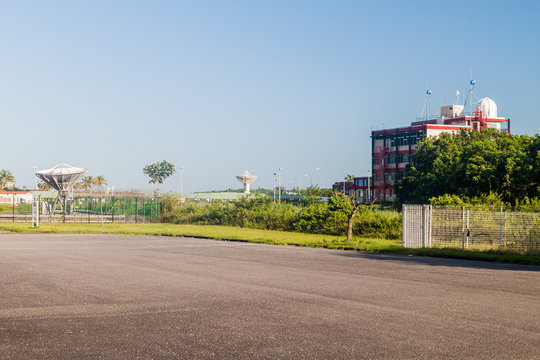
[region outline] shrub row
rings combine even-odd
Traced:
[[[320,202],[312,199],[300,204],[283,203],[279,205],[266,197],[244,198],[236,202],[200,204],[185,204],[181,206],[173,196],[165,196],[161,202],[161,221],[167,223],[235,226],[260,229],[291,231],[307,233],[334,235],[344,235],[346,231],[348,218],[352,208],[349,199],[340,194],[335,194],[326,202]],[[401,214],[396,211],[386,210],[380,210],[367,206],[361,206],[356,214],[352,232],[358,236],[397,239],[401,238]]]

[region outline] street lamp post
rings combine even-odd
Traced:
[[[278,171],[278,200],[279,198],[278,203],[282,202],[281,201],[281,174],[282,168],[279,168]]]
[[[183,189],[183,166],[180,166],[179,172],[180,178],[180,203],[182,203]]]
[[[368,180],[368,186],[367,201],[365,202],[370,203],[371,199],[371,190],[370,186],[371,178],[371,170],[368,170],[368,177],[367,182]]]
[[[310,177],[310,183],[311,187],[313,187],[313,183],[312,181],[313,175],[315,172],[320,170],[321,169],[318,168],[314,169],[312,172],[311,170]]]
[[[37,173],[37,166],[32,166],[33,170],[34,170],[35,178],[36,192],[38,189],[38,181],[36,173]]]
[[[275,203],[276,197],[276,180],[277,172],[274,172],[273,175],[274,176],[273,181],[273,200]]]

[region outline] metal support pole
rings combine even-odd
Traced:
[[[407,212],[406,210],[407,208],[405,204],[403,204],[402,207],[402,245],[403,247],[407,247],[406,244],[406,240],[407,228],[406,223],[407,225]]]
[[[12,194],[12,221],[14,224],[15,220],[15,194]]]
[[[465,244],[465,208],[463,205],[462,210],[462,250],[464,250]]]
[[[138,220],[138,198],[136,198],[135,201],[135,221],[137,224]]]
[[[467,210],[467,228],[466,241],[466,245],[467,249],[469,248],[469,244],[470,228],[470,212],[471,211]]]
[[[432,205],[428,205],[429,216],[428,219],[429,223],[428,224],[428,243],[430,248],[431,248],[432,242],[431,236],[432,232]]]
[[[422,238],[421,236],[422,244],[422,248],[425,248],[426,227],[426,205],[423,205],[422,208],[422,228],[421,232]]]
[[[181,166],[180,169],[179,173],[180,177],[180,203],[182,207],[183,188],[183,166]]]
[[[501,206],[500,213],[500,236],[499,247],[499,251],[503,250],[502,249],[502,240],[503,232],[502,234],[503,222],[503,206]]]
[[[278,196],[279,200],[278,203],[282,202],[281,201],[281,168],[278,173]]]

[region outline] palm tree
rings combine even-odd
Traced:
[[[101,175],[98,176],[93,179],[94,186],[95,185],[101,189],[99,190],[103,190],[103,187],[107,185],[107,180]]]
[[[11,172],[9,170],[5,170],[3,169],[1,170],[0,171],[0,189],[4,189],[6,183],[13,182],[15,181],[15,179]]]
[[[44,182],[40,182],[39,184],[38,182],[38,189],[42,191],[47,191],[53,188],[49,185],[50,184]]]
[[[345,176],[344,181],[343,189],[344,194],[348,195],[345,189],[346,186],[345,183],[354,183],[354,179],[355,177],[356,176],[348,174],[350,175]],[[350,192],[350,191],[351,190],[347,191]]]
[[[94,178],[91,176],[84,176],[81,181],[81,185],[82,189],[87,190],[91,189],[93,187],[94,183]]]

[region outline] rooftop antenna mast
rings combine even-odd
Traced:
[[[474,94],[473,93],[473,89],[475,88],[476,82],[473,78],[472,80],[472,70],[471,73],[471,77],[469,91],[466,99],[464,103],[464,109],[466,106],[468,101],[470,109],[469,114],[473,115],[472,108],[473,98]]]
[[[431,101],[431,90],[429,89],[426,90],[426,95],[424,103],[420,116],[420,118],[422,118],[425,110],[425,118],[426,122],[428,120],[429,112],[429,105]]]

